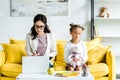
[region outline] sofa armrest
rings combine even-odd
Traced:
[[[0,75],[0,80],[1,80],[1,73]]]
[[[0,66],[4,64],[6,59],[4,50],[0,50]]]
[[[115,58],[114,54],[110,51],[109,50],[106,54],[106,62],[109,68],[109,74],[108,75],[110,80],[116,80],[116,73],[115,66],[116,68]]]

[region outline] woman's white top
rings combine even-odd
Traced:
[[[37,49],[38,44],[38,40],[37,36],[36,38],[32,40],[33,36],[32,37],[31,33],[28,33],[26,36],[26,48],[25,46],[26,50],[26,51],[28,55],[32,55],[33,51],[35,54]],[[45,55],[50,56],[52,57],[56,55],[56,43],[55,39],[54,39],[52,34],[48,34],[47,32],[47,46],[46,50]]]
[[[80,51],[81,54],[83,59],[83,63],[85,63],[87,60],[88,59],[87,50],[85,43],[82,41],[78,42],[80,43],[74,44],[70,41],[66,42],[64,50],[64,59],[68,65],[72,60],[72,58],[70,61],[68,57],[71,53],[72,48],[76,46],[79,47]]]

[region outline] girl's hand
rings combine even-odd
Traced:
[[[73,58],[73,61],[77,62],[79,60],[77,58]]]

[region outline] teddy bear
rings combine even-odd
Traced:
[[[82,54],[81,53],[80,49],[76,46],[72,48],[71,51],[70,56],[69,54],[68,58],[70,61],[70,65],[73,66],[74,70],[76,67],[76,66],[80,66],[83,62]],[[73,61],[74,57],[75,58],[79,60],[77,62]]]
[[[109,18],[108,17],[110,16],[110,12],[109,14],[107,7],[101,7],[101,11],[99,17]]]

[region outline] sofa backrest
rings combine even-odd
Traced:
[[[22,56],[26,56],[25,47],[25,40],[18,40],[10,38],[10,44],[2,44],[2,48],[3,47],[5,52],[4,54],[6,54],[6,62],[17,63],[22,63]],[[97,61],[95,60],[99,58],[98,57],[96,53],[95,55],[95,52],[97,53],[97,51],[96,49],[100,49],[98,51],[98,53],[102,54],[102,56],[97,62],[99,62],[100,62],[104,55],[103,54],[107,50],[111,47],[110,46],[106,47],[103,47],[103,45],[101,43],[102,38],[100,37],[96,37],[98,38],[94,38],[93,40],[88,41],[84,41],[86,44],[88,52],[88,61],[91,65],[93,60],[94,61]],[[64,48],[66,41],[67,40],[57,40],[56,42],[57,50],[56,61],[55,65],[60,65],[58,64],[65,66],[66,64],[64,60]],[[92,57],[92,59],[90,55],[95,56],[95,58]],[[1,54],[3,54],[3,53],[2,51]],[[104,52],[99,52],[102,51]],[[94,54],[92,54],[93,52]],[[5,62],[4,60],[3,62]],[[95,62],[93,62],[95,63],[97,63]]]

